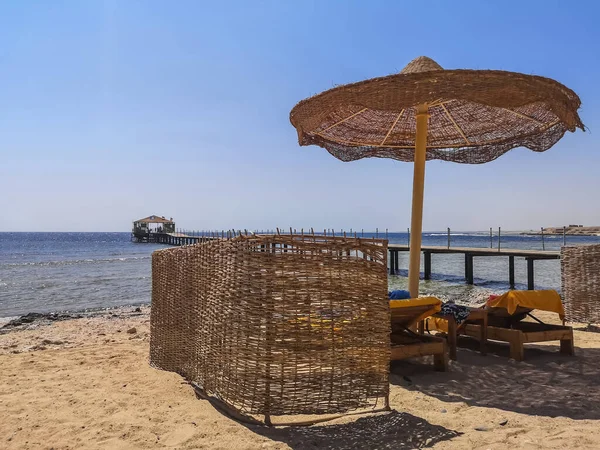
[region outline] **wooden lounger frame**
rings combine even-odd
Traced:
[[[414,333],[409,327],[413,324],[415,318],[429,311],[433,311],[436,307],[432,305],[420,305],[391,309],[391,323],[392,327],[391,340],[391,361],[400,360],[415,357],[432,355],[434,358],[434,368],[438,371],[448,371],[448,357],[446,340],[441,338]]]
[[[487,339],[509,343],[510,347],[510,357],[518,361],[524,360],[524,344],[528,343],[554,341],[560,341],[560,353],[572,356],[574,355],[574,344],[572,327],[530,322],[517,322],[512,324],[512,328],[508,328],[488,325],[487,330]],[[479,339],[481,335],[481,325],[467,323],[460,331],[460,333],[474,338]]]
[[[480,343],[480,353],[485,356],[487,351],[488,327],[488,312],[486,309],[478,308],[469,308],[469,315],[465,322],[459,326],[452,314],[446,315],[439,313],[434,314],[434,317],[448,321],[447,339],[449,350],[449,356],[451,360],[457,360],[457,336],[463,333],[464,328],[469,324],[479,324],[479,334],[477,337]]]

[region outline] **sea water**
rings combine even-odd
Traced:
[[[151,274],[151,253],[164,246],[153,244],[136,244],[130,241],[130,233],[0,233],[0,317],[20,315],[32,312],[75,311],[150,302]]]
[[[16,316],[32,312],[74,311],[149,303],[151,294],[151,253],[164,245],[131,242],[130,233],[9,233],[0,233],[0,317]],[[467,286],[464,282],[464,255],[434,254],[432,258],[432,280],[422,282],[421,292],[467,302],[476,302],[491,292],[501,292],[508,289],[508,257],[476,257],[474,264],[475,286]],[[535,288],[560,289],[560,262],[556,260],[535,261]],[[490,247],[489,233],[466,232],[451,234],[450,245],[456,247]],[[520,249],[542,249],[541,236],[502,235],[500,247]],[[400,273],[389,277],[389,288],[406,288],[407,282],[408,252],[399,252]],[[515,276],[518,288],[526,288],[526,264],[524,258],[515,258]],[[448,245],[447,233],[423,233],[423,245]],[[567,245],[600,243],[600,237],[567,236]],[[558,250],[562,244],[562,236],[545,236],[545,250]],[[407,244],[408,233],[388,233],[389,243]],[[498,239],[495,235],[491,245],[497,247]],[[374,236],[374,233],[364,233],[364,237]],[[386,238],[385,233],[379,233],[377,237]]]

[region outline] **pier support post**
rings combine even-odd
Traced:
[[[527,258],[527,278],[528,290],[534,290],[534,259],[530,258]]]
[[[466,283],[470,285],[474,284],[473,269],[473,255],[469,253],[465,253],[465,277]]]
[[[515,289],[515,271],[514,260],[514,256],[509,256],[509,283],[510,289]]]
[[[388,262],[389,266],[389,271],[390,275],[395,274],[395,260],[394,256],[395,252],[392,250],[390,250],[389,253],[389,258]]]
[[[426,280],[430,280],[431,278],[431,252],[424,252],[424,279]]]
[[[394,251],[394,262],[395,270],[398,271],[399,269],[399,251],[395,250],[397,251]]]

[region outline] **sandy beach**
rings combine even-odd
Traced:
[[[451,372],[435,373],[426,359],[393,364],[391,379],[391,413],[349,416],[316,426],[271,428],[241,424],[222,414],[207,401],[197,398],[193,390],[180,376],[151,368],[148,364],[149,338],[149,307],[137,311],[132,307],[83,318],[39,324],[28,324],[0,334],[0,449],[143,449],[147,448],[216,449],[316,449],[398,449],[423,447],[488,449],[513,448],[598,448],[600,441],[597,432],[600,422],[600,333],[576,331],[576,358],[558,355],[556,345],[532,346],[526,351],[526,361],[518,363],[507,358],[508,348],[493,345],[489,356],[481,356],[474,350],[460,348],[457,362],[451,362]]]

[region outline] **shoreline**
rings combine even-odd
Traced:
[[[66,320],[74,320],[78,319],[100,317],[130,313],[135,314],[141,312],[141,308],[150,307],[150,301],[147,302],[137,302],[124,305],[95,308],[87,308],[79,310],[62,310],[41,312],[31,311],[24,314],[0,317],[0,334],[2,334],[4,329],[15,327],[22,325],[26,328],[26,325],[31,324],[32,326],[42,324],[47,325],[54,322],[58,322]],[[133,312],[128,310],[133,308]],[[135,310],[140,308],[140,311]]]
[[[116,342],[115,338],[106,338],[111,335],[126,336],[131,339],[149,340],[149,327],[150,305],[119,307],[85,313],[75,313],[71,314],[57,313],[39,314],[31,313],[12,320],[0,327],[0,342],[4,341],[4,345],[0,345],[0,355],[8,353],[14,354],[37,350],[74,348],[89,345],[95,345],[109,342]],[[35,336],[41,335],[39,339]]]

